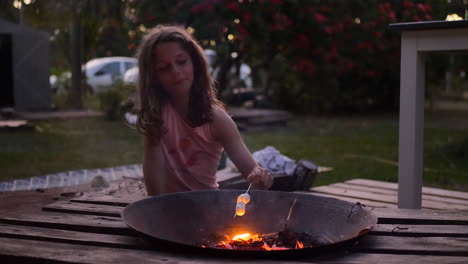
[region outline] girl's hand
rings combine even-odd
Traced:
[[[248,176],[247,179],[248,182],[252,183],[252,187],[255,189],[266,190],[270,188],[272,186],[273,182],[273,178],[271,174],[265,169],[257,165],[251,172]]]

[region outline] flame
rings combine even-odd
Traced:
[[[234,249],[240,246],[232,244],[233,241],[239,242],[242,245],[247,245],[251,243],[259,242],[263,242],[263,245],[259,246],[258,247],[263,249],[267,251],[289,250],[294,248],[278,246],[275,244],[269,245],[264,239],[262,235],[256,234],[252,235],[249,231],[244,233],[239,233],[234,235],[231,240],[229,235],[225,235],[226,239],[225,241],[220,241],[219,245],[223,248],[230,249]],[[301,241],[297,240],[294,249],[300,249],[304,248],[304,244]]]
[[[262,239],[258,234],[252,235],[249,233],[244,233],[236,235],[235,235],[232,240],[237,241],[250,241],[248,240],[255,241],[261,241]]]
[[[296,247],[294,248],[299,249],[305,248],[304,247],[304,246],[302,242],[298,240],[296,242]]]
[[[264,249],[267,251],[271,251],[272,249],[265,241],[262,247]]]
[[[252,235],[249,233],[242,233],[244,234],[235,235],[232,240],[246,240]]]
[[[271,248],[265,241],[262,247],[263,249],[267,251],[280,250],[289,250],[290,248],[283,247],[279,247],[275,245],[274,244]]]

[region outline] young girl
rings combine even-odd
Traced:
[[[223,149],[239,170],[256,189],[267,189],[271,187],[273,180],[271,175],[264,169],[259,167],[242,140],[236,125],[226,112],[222,103],[217,99],[213,81],[208,71],[208,66],[203,50],[184,28],[176,26],[156,26],[145,36],[138,50],[139,79],[138,84],[140,107],[137,124],[137,128],[144,136],[144,149],[143,172],[148,195],[156,195],[173,192],[217,189],[216,173]]]

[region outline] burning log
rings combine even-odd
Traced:
[[[310,247],[315,247],[320,245],[317,239],[304,232],[296,232],[288,230],[283,230],[283,231],[261,235],[252,235],[248,233],[238,235],[229,240],[211,244],[204,244],[196,243],[197,246],[223,249],[240,250],[258,250],[263,251],[300,249]]]
[[[205,248],[207,247],[224,249],[243,250],[264,250],[268,251],[275,250],[281,250],[300,249],[306,247],[315,247],[321,244],[310,235],[304,232],[297,232],[291,231],[288,227],[288,223],[291,217],[294,208],[297,203],[297,199],[295,199],[291,205],[286,219],[282,231],[278,232],[261,235],[251,235],[250,232],[234,236],[231,240],[226,234],[227,239],[220,242],[203,244],[204,243],[196,243],[196,245]],[[245,208],[239,208],[239,204],[244,205],[250,201],[250,198],[247,193],[239,196],[237,200],[236,215],[243,215],[245,212]],[[241,214],[238,213],[239,209],[244,209]]]

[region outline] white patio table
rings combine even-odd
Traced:
[[[421,208],[422,179],[423,167],[423,145],[424,111],[425,65],[425,57],[429,52],[468,51],[468,20],[460,20],[458,21],[434,21],[390,24],[390,29],[401,31],[401,50],[400,95],[399,136],[398,203],[398,208],[417,209]]]

